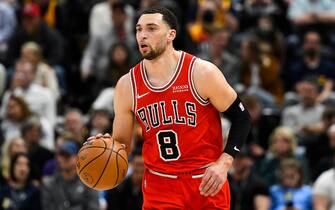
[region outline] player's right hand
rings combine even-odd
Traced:
[[[83,145],[87,145],[88,144],[92,141],[96,140],[94,139],[107,138],[112,138],[110,134],[107,133],[103,134],[100,133],[94,136],[90,136],[83,144]]]
[[[112,136],[108,133],[102,134],[100,133],[94,136],[89,137],[83,144],[84,145],[86,145],[90,143],[90,142],[96,140],[94,139],[107,138],[112,139]],[[124,144],[120,144],[122,145],[124,149],[126,149],[126,145]]]

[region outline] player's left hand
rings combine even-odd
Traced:
[[[222,188],[224,184],[227,179],[227,175],[228,171],[232,164],[233,159],[230,155],[224,154],[215,162],[214,162],[207,168],[205,173],[202,179],[202,181],[199,187],[200,193],[201,195],[206,196],[213,196],[217,194]]]

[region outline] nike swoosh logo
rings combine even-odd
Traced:
[[[138,99],[142,98],[150,93],[148,92],[141,95],[138,95],[137,98]]]
[[[238,151],[239,152],[241,151],[235,146],[234,145],[234,150]]]

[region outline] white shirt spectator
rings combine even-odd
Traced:
[[[288,107],[283,110],[282,119],[282,125],[286,127],[289,127],[294,130],[295,133],[298,133],[300,128],[303,126],[315,125],[317,123],[321,121],[322,115],[323,112],[325,108],[323,105],[319,104],[312,107],[306,108],[302,106],[304,105],[299,104],[289,107]]]
[[[10,94],[14,94],[23,98],[24,98],[32,112],[36,113],[38,116],[43,117],[48,120],[48,121],[52,127],[55,125],[56,119],[56,102],[51,91],[48,89],[41,86],[37,84],[32,83],[27,89],[17,88],[16,87],[13,91],[9,90],[5,92],[0,113],[1,116],[5,116],[4,115],[6,111],[6,108]]]
[[[331,14],[335,15],[335,2],[332,0],[320,0],[316,1],[306,0],[293,0],[289,7],[288,11],[288,15],[289,19],[293,19],[298,18],[309,13],[316,13]]]
[[[42,130],[42,135],[43,135],[39,144],[49,150],[53,151],[55,147],[54,142],[54,130],[53,128],[48,121],[44,118],[40,118]],[[4,137],[5,143],[17,137],[21,137],[22,136],[21,131],[21,124],[9,120],[5,120],[0,124]]]
[[[97,110],[101,109],[106,110],[111,114],[114,115],[114,103],[113,101],[115,88],[111,87],[110,88],[106,88],[103,90],[101,92],[94,102],[93,101],[92,108],[93,110]]]
[[[132,19],[128,15],[126,10],[127,6],[121,3],[119,3],[114,5],[113,12],[113,19],[111,15],[108,20],[112,23],[112,27],[103,28],[104,33],[94,33],[90,35],[89,42],[87,47],[84,52],[81,63],[81,71],[82,79],[85,80],[92,75],[99,81],[103,80],[107,66],[109,62],[109,53],[112,46],[116,43],[124,43],[131,49],[135,49],[137,45],[134,35],[134,28],[128,28],[126,23]],[[103,30],[100,27],[99,30]]]
[[[110,5],[111,4],[107,1],[96,4],[93,8],[92,8],[89,21],[89,28],[90,36],[101,35],[105,35],[111,31],[113,24],[111,20],[112,15],[112,11]],[[135,13],[133,8],[129,5],[126,5],[125,10],[129,18],[128,19],[125,24],[126,30],[129,31],[134,30],[134,26],[133,22],[134,16]]]
[[[313,195],[316,196],[321,196],[327,198],[329,202],[329,206],[328,210],[335,210],[335,169],[333,168],[322,173],[317,179],[314,184],[313,189]]]
[[[52,67],[42,62],[41,61],[38,65],[36,70],[36,74],[34,82],[35,83],[47,88],[52,92],[54,98],[58,99],[60,96],[60,92],[59,88],[58,81],[55,71]]]

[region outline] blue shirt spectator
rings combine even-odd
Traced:
[[[312,189],[310,186],[303,184],[304,173],[300,162],[294,159],[286,159],[281,162],[279,169],[278,174],[279,183],[275,185],[271,186],[270,191],[271,201],[272,199],[270,210],[292,210],[290,209],[299,210],[312,210],[312,199],[313,201],[312,193]]]
[[[302,188],[286,188],[280,185],[275,185],[270,188],[270,192],[272,201],[271,210],[282,210],[285,206],[287,207],[291,205],[294,205],[297,209],[302,210],[312,210],[312,189],[311,187],[306,185],[301,187]]]
[[[5,1],[0,1],[0,44],[5,43],[10,37],[14,31],[17,21],[16,23],[16,18],[14,9]]]

